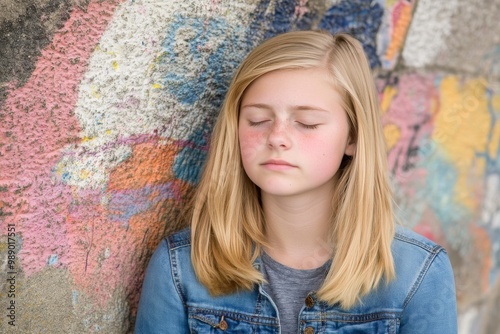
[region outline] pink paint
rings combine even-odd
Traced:
[[[119,287],[123,287],[130,299],[132,307],[136,307],[142,282],[143,264],[150,256],[164,234],[166,210],[173,207],[173,203],[179,203],[181,199],[174,196],[170,199],[160,201],[144,212],[139,213],[130,218],[127,227],[112,221],[107,217],[112,213],[98,201],[103,194],[98,190],[80,190],[76,195],[79,201],[86,204],[76,206],[74,211],[70,208],[67,218],[67,238],[70,245],[69,263],[68,267],[74,283],[82,289],[87,295],[92,296],[100,307],[104,307],[114,291]],[[175,193],[179,192],[186,193],[186,185],[181,181],[174,181],[171,187]]]
[[[308,11],[309,13],[309,9],[306,7],[308,0],[300,0],[298,5],[295,6],[294,16],[298,19],[302,18]]]
[[[392,13],[392,27],[396,27],[397,25],[404,7],[408,5],[408,4],[405,3],[405,1],[399,1],[393,6]]]
[[[422,181],[425,177],[425,169],[418,167],[421,162],[426,159],[432,153],[429,147],[432,130],[433,132],[432,115],[431,109],[433,100],[436,104],[439,98],[434,83],[434,77],[414,74],[401,76],[397,85],[398,94],[393,98],[387,113],[383,117],[383,125],[394,124],[399,128],[400,133],[400,137],[398,141],[388,154],[389,164],[390,169],[396,173],[396,178],[399,183],[404,186],[409,182],[417,182]],[[429,145],[424,147],[425,144]]]
[[[73,252],[72,239],[67,236],[74,230],[72,225],[69,230],[67,219],[72,202],[71,189],[64,185],[55,183],[52,179],[52,169],[61,157],[61,151],[67,144],[79,141],[80,126],[73,112],[77,100],[78,86],[85,72],[89,59],[109,21],[118,2],[105,2],[97,1],[90,3],[85,12],[76,6],[62,28],[54,35],[53,43],[43,50],[31,77],[23,87],[9,91],[4,107],[9,111],[5,121],[6,126],[12,133],[4,147],[10,146],[10,150],[3,149],[0,169],[2,173],[2,184],[8,185],[8,191],[2,201],[9,205],[14,216],[7,217],[6,223],[15,223],[18,234],[22,239],[22,248],[20,254],[21,268],[28,277],[44,268],[51,254],[56,254],[58,258],[57,266],[71,266],[82,260]]]
[[[432,227],[430,225],[422,223],[421,223],[416,226],[415,225],[414,231],[427,238],[436,242],[436,236],[434,232]]]

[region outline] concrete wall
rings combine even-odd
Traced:
[[[389,148],[388,154],[402,222],[446,247],[455,271],[460,317],[460,333],[500,333],[497,312],[500,302],[500,58],[500,4],[496,1],[310,0],[207,0],[203,1],[119,0],[0,0],[0,172],[1,332],[46,333],[126,333],[133,323],[145,265],[163,234],[181,228],[177,218],[198,180],[212,126],[230,78],[241,59],[264,38],[289,30],[314,28],[350,32],[362,41],[374,71],[384,112],[383,121]],[[438,312],[440,305],[429,300],[429,310]]]

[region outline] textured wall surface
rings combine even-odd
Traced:
[[[363,43],[375,75],[383,110],[383,123],[389,149],[388,155],[402,223],[445,246],[451,258],[457,285],[460,333],[499,333],[500,277],[500,31],[498,1],[310,0],[183,0],[63,0],[0,0],[0,288],[0,332],[47,333],[126,333],[133,324],[145,265],[163,234],[181,228],[178,217],[197,182],[205,156],[213,123],[234,70],[250,49],[264,39],[289,30],[320,28],[333,32],[348,31]]]

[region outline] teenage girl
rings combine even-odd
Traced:
[[[457,333],[455,289],[452,270],[445,249],[404,228],[395,227],[391,193],[387,171],[386,148],[380,122],[380,111],[372,75],[360,42],[345,34],[332,35],[322,31],[301,31],[282,34],[266,41],[251,52],[238,69],[233,79],[213,132],[208,159],[194,199],[189,220],[190,228],[163,239],[149,264],[143,286],[135,328],[137,333],[433,333],[446,334]]]

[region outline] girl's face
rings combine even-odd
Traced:
[[[329,193],[334,185],[334,176],[337,172],[344,154],[353,155],[356,145],[350,141],[347,115],[340,104],[341,98],[335,89],[333,83],[326,70],[322,68],[279,70],[265,74],[250,85],[242,97],[239,120],[239,140],[243,166],[248,177],[266,194],[277,196],[289,196],[307,194],[314,196]]]

